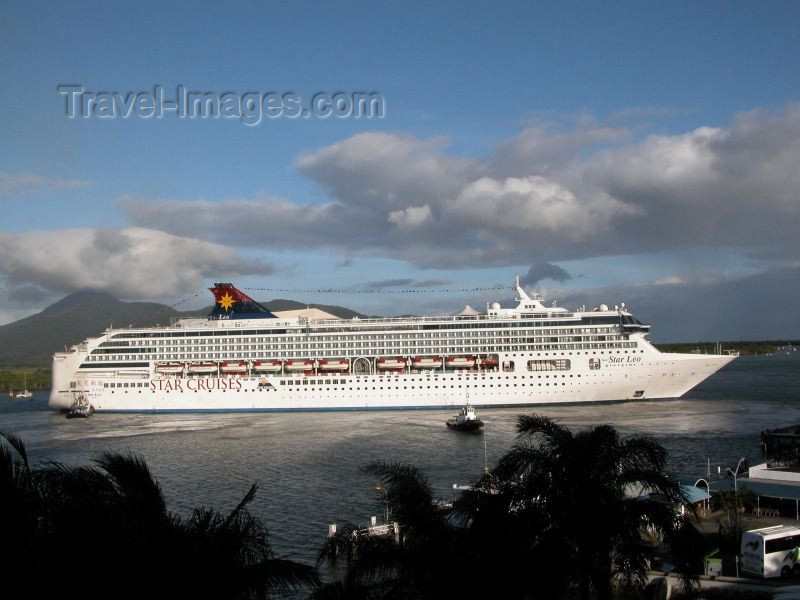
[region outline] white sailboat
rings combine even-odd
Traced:
[[[24,389],[16,394],[16,398],[21,399],[32,399],[33,393],[27,389],[27,382],[26,375],[24,375],[24,386],[23,384]]]

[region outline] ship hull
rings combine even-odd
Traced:
[[[606,357],[594,370],[573,359],[574,368],[567,372],[536,373],[520,368],[513,371],[468,371],[355,375],[325,374],[273,376],[269,375],[206,377],[170,377],[152,373],[114,373],[113,378],[85,373],[80,391],[98,412],[209,412],[440,409],[462,406],[468,394],[471,405],[481,408],[593,403],[636,400],[648,400],[680,397],[732,360],[732,356],[652,353],[645,357]],[[72,404],[75,390],[53,388],[50,399],[51,409],[66,410]],[[54,365],[54,382],[67,380],[70,376],[55,374],[58,367],[69,369],[68,365]],[[523,365],[527,356],[515,355],[518,365]]]

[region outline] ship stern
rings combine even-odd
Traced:
[[[70,389],[70,381],[75,371],[72,361],[68,353],[56,353],[53,357],[51,376],[51,387],[49,400],[48,404],[50,409],[58,411],[67,411],[71,406],[73,398]]]

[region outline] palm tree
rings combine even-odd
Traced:
[[[267,598],[319,584],[315,568],[274,556],[264,524],[246,510],[258,490],[254,484],[236,508],[227,517],[212,509],[198,508],[185,520],[168,510],[162,490],[142,458],[134,455],[104,454],[94,467],[70,467],[55,462],[30,470],[23,443],[15,436],[3,435],[20,458],[14,459],[6,445],[0,446],[0,503],[5,519],[22,523],[10,537],[17,555],[15,578],[26,585],[23,597],[50,598],[69,596],[88,598],[192,597],[205,598]],[[6,551],[9,544],[0,544]]]
[[[448,519],[447,513],[436,506],[427,476],[414,466],[397,463],[375,462],[365,466],[363,470],[380,478],[383,488],[390,521],[398,524],[399,530],[393,535],[377,536],[366,530],[348,526],[340,530],[325,543],[318,556],[318,564],[325,563],[335,567],[343,562],[345,567],[343,580],[321,588],[313,597],[318,600],[341,598],[386,599],[399,598],[445,598],[458,595],[455,560],[458,555],[460,532]]]
[[[39,523],[38,518],[41,507],[24,444],[20,438],[12,434],[0,432],[0,529],[2,533],[0,545],[0,579],[8,597],[25,597],[17,592],[28,580],[29,558],[35,555]]]
[[[525,560],[535,561],[537,574],[548,584],[545,591],[538,585],[528,586],[533,597],[568,597],[573,593],[586,600],[593,594],[600,600],[610,599],[614,583],[639,590],[645,585],[650,548],[642,536],[643,527],[658,533],[678,551],[689,551],[693,545],[687,539],[696,536],[696,530],[673,507],[686,501],[679,484],[665,476],[666,452],[653,438],[637,435],[624,438],[611,426],[603,425],[575,433],[546,417],[535,415],[518,418],[518,442],[500,460],[493,474],[482,482],[482,487],[495,486],[495,498],[483,493],[482,505],[497,503],[496,512],[506,511],[519,534],[514,541]],[[688,576],[697,566],[696,557],[681,558],[681,565]],[[475,526],[487,527],[484,518],[474,518]]]

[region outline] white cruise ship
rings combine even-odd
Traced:
[[[99,411],[253,411],[352,410],[441,408],[463,405],[466,397],[477,407],[596,402],[680,397],[732,360],[735,356],[661,353],[645,339],[650,327],[639,322],[622,306],[573,311],[558,307],[546,307],[538,295],[530,296],[515,279],[516,307],[503,308],[495,302],[483,313],[469,310],[455,316],[346,319],[279,318],[230,284],[214,284],[215,308],[207,318],[185,318],[163,327],[112,329],[53,356],[51,408],[64,411],[81,397]]]

